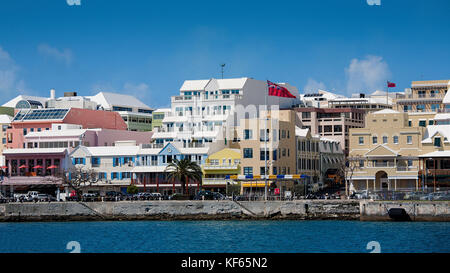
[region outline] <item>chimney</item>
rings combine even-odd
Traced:
[[[64,97],[76,97],[77,96],[77,92],[64,92]]]
[[[50,99],[55,99],[55,89],[51,89],[50,92]]]

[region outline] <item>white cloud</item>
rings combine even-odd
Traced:
[[[389,78],[391,74],[387,63],[379,56],[368,55],[363,59],[352,59],[348,68],[345,69],[346,74],[347,78],[347,91],[350,95],[350,93],[364,92],[378,90],[382,90],[386,87],[386,82]]]
[[[57,48],[52,47],[47,44],[40,44],[38,47],[38,52],[44,56],[52,58],[56,60],[57,61],[65,63],[66,65],[70,65],[72,63],[73,59],[73,54],[71,50],[69,49],[58,50]]]
[[[23,92],[25,88],[25,84],[23,80],[19,78],[18,73],[19,67],[11,57],[9,53],[0,46],[0,92],[2,95],[2,97],[10,97],[13,95],[17,94],[18,91]]]
[[[135,96],[137,98],[142,100],[147,99],[150,92],[149,86],[147,84],[143,83],[135,84],[127,82],[128,83],[125,83],[123,87],[123,91],[128,94]]]
[[[304,91],[304,93],[317,93],[318,89],[325,90],[326,88],[325,84],[323,82],[319,82],[311,78],[309,78],[306,84],[303,89]]]

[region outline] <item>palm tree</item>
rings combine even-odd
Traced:
[[[183,194],[185,192],[189,179],[195,180],[197,181],[201,181],[203,173],[200,166],[195,162],[191,161],[185,157],[184,159],[180,160],[175,159],[170,163],[167,166],[165,170],[168,174],[169,181],[177,180],[181,182],[182,190]]]

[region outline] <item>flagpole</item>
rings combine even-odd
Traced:
[[[264,157],[265,155],[265,170],[264,174],[265,180],[265,191],[264,198],[266,202],[267,200],[268,191],[267,178],[267,172],[268,174],[267,165],[267,132],[268,108],[268,88],[267,91],[265,95],[265,103],[266,107],[265,120],[265,129],[264,133],[265,139],[265,152]]]
[[[386,97],[386,101],[387,107],[389,105],[388,100],[389,85],[389,81],[387,81],[387,88]]]

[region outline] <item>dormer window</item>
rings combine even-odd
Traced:
[[[441,138],[439,137],[435,137],[434,140],[434,146],[437,147],[441,147]]]

